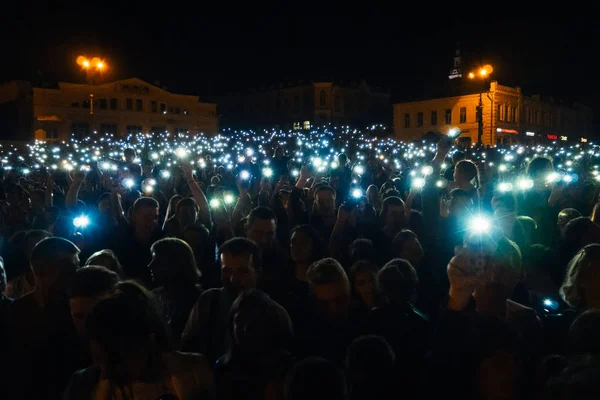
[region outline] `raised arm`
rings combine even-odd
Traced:
[[[181,163],[181,167],[183,171],[185,179],[199,208],[199,219],[205,226],[210,227],[212,222],[210,208],[206,197],[204,193],[194,178],[193,170],[191,164],[187,163]]]
[[[45,207],[52,207],[53,205],[53,190],[54,186],[55,178],[51,173],[47,178],[46,182],[45,195]]]
[[[111,206],[113,215],[118,223],[118,224],[123,226],[127,224],[127,220],[124,213],[121,202],[120,195],[120,189],[115,187],[111,191]]]
[[[83,171],[76,171],[73,175],[71,182],[69,186],[69,189],[66,195],[65,204],[67,209],[75,209],[77,205],[78,196],[80,188],[87,174]]]

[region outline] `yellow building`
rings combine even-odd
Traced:
[[[519,142],[539,142],[545,140],[556,140],[555,137],[568,137],[568,140],[580,141],[590,135],[592,116],[591,109],[581,105],[569,107],[542,100],[540,96],[524,97],[520,89],[501,85],[492,80],[488,89],[482,89],[481,98],[483,106],[482,113],[483,126],[482,143],[486,145],[507,144]],[[441,98],[393,104],[394,130],[397,139],[408,141],[420,139],[427,131],[435,131],[447,134],[450,129],[456,128],[463,132],[459,140],[463,144],[475,144],[478,140],[478,131],[477,108],[479,104],[480,92],[458,96]]]
[[[11,139],[18,139],[62,140],[72,137],[82,138],[94,134],[113,134],[121,136],[138,133],[157,133],[164,132],[214,135],[218,130],[218,121],[216,111],[216,104],[199,102],[199,97],[172,93],[136,78],[132,78],[113,82],[96,85],[65,83],[61,82],[56,89],[42,88],[33,88],[25,82],[12,81],[0,86],[0,108],[5,117],[7,113],[13,112],[18,116]]]

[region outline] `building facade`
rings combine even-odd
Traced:
[[[32,87],[25,82],[9,82],[0,87],[0,109],[6,118],[8,113],[14,113],[18,122],[14,124],[11,139],[63,140],[72,137],[82,138],[94,134],[112,134],[122,136],[139,133],[160,133],[164,132],[214,135],[218,130],[218,122],[216,105],[211,103],[200,103],[198,97],[172,93],[136,78],[97,85],[61,83],[54,89]]]
[[[484,145],[510,144],[519,142],[532,143],[548,140],[585,141],[591,133],[592,123],[592,113],[590,108],[580,105],[569,107],[557,104],[552,101],[544,101],[538,96],[527,97],[523,95],[520,88],[504,86],[492,80],[488,89],[482,89],[480,93],[475,93],[457,96],[393,104],[394,120],[394,131],[397,139],[406,141],[419,140],[427,131],[436,131],[446,133],[451,129],[456,128],[462,132],[459,141],[464,144],[475,144],[478,140],[478,128],[477,111],[481,97],[483,128],[482,141]]]
[[[372,87],[362,82],[302,82],[274,85],[245,93],[228,94],[217,99],[222,117],[222,125],[229,127],[260,128],[279,127],[283,129],[307,129],[312,125],[328,124],[362,126],[373,124],[389,123],[391,119],[391,104],[389,91]]]

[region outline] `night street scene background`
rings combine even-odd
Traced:
[[[521,4],[425,4],[422,10],[402,2],[395,11],[348,3],[211,4],[201,3],[125,4],[36,1],[4,5],[0,25],[0,349],[5,367],[0,375],[0,399],[157,399],[372,400],[445,397],[483,400],[600,398],[600,79],[595,71],[600,32],[592,9],[551,15],[544,9],[528,15]]]

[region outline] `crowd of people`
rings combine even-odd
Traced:
[[[5,368],[0,380],[1,397],[13,399],[190,399],[341,400],[413,398],[512,399],[587,399],[600,397],[600,300],[599,149],[589,144],[458,148],[446,134],[416,144],[371,138],[366,131],[327,127],[308,132],[231,132],[211,138],[180,135],[138,135],[120,139],[106,137],[0,148],[0,220],[2,261],[0,271],[0,342]]]

